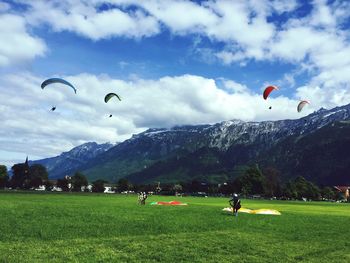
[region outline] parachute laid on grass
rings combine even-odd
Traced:
[[[273,209],[258,209],[256,210],[252,210],[251,214],[257,214],[272,215],[280,215],[282,214],[278,211]]]
[[[188,205],[187,203],[183,203],[178,201],[171,201],[169,202],[153,202],[149,204],[154,205],[158,205],[173,206],[184,206]]]
[[[106,104],[111,98],[116,97],[120,102],[121,100],[120,96],[115,93],[109,93],[105,96],[104,100]]]
[[[273,90],[279,90],[279,88],[275,86],[270,86],[266,87],[263,93],[263,98],[266,100],[270,94]]]
[[[255,214],[272,215],[280,215],[282,214],[278,211],[273,209],[260,209],[254,210],[242,207],[237,211],[241,213]],[[224,208],[223,211],[232,213],[233,211],[232,207],[226,207],[228,208]]]
[[[67,81],[63,79],[59,78],[48,78],[50,79],[46,79],[41,85],[42,90],[43,89],[47,86],[54,83],[58,83],[69,86],[70,87],[74,90],[75,94],[77,92],[76,88],[70,83]]]
[[[297,111],[300,112],[301,112],[304,107],[306,104],[310,104],[310,102],[306,100],[302,100],[302,102],[301,100],[297,107]]]

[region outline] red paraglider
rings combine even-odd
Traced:
[[[270,86],[266,87],[263,93],[263,98],[266,100],[270,93],[274,90],[279,90],[278,87],[274,86]]]

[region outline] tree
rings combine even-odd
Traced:
[[[280,171],[273,167],[269,167],[265,169],[264,168],[263,174],[265,177],[265,194],[268,196],[272,197],[277,195],[278,196],[279,196],[281,191],[280,180]]]
[[[297,199],[297,194],[298,196],[296,189],[295,191],[295,187],[293,181],[290,181],[286,183],[282,190],[282,195],[289,199]]]
[[[38,186],[43,184],[48,178],[48,173],[45,167],[39,164],[34,164],[30,167],[26,158],[26,162],[13,165],[11,169],[12,169],[12,176],[10,182],[11,187],[15,188],[28,189],[38,187]]]
[[[34,188],[38,187],[48,180],[48,173],[45,166],[44,166],[40,164],[34,164],[29,167],[28,182],[28,188]]]
[[[256,194],[262,194],[265,192],[265,188],[266,180],[259,168],[258,166],[252,166],[247,169],[244,174],[236,178],[234,185],[236,185],[236,187],[240,187],[240,189],[239,189],[243,195]]]
[[[321,192],[322,197],[328,200],[335,200],[336,194],[336,192],[330,187],[324,187]]]
[[[118,180],[117,185],[118,189],[120,192],[129,190],[129,183],[127,179],[123,178],[122,178]]]
[[[299,199],[306,198],[308,194],[308,184],[307,180],[303,177],[302,176],[298,176],[294,181],[294,187],[297,193],[297,199]]]
[[[192,180],[188,187],[189,188],[189,192],[193,193],[200,192],[201,190],[201,183],[197,180]]]
[[[24,188],[27,183],[29,179],[29,171],[28,166],[24,163],[20,163],[12,166],[12,176],[10,182],[11,186],[14,188]]]
[[[321,198],[320,191],[319,187],[311,182],[308,182],[308,191],[307,198],[314,200],[320,200]]]
[[[104,192],[105,188],[104,189],[104,184],[108,182],[107,181],[100,179],[95,181],[92,184],[92,192]]]
[[[303,177],[302,176],[298,176],[298,177],[291,181],[289,181],[283,191],[286,196],[290,198],[302,200],[300,199],[305,198],[315,200],[319,200],[320,198],[320,190],[317,186],[312,183],[308,181]]]
[[[80,192],[82,187],[88,185],[88,182],[84,174],[80,173],[81,172],[76,172],[74,176],[72,178],[73,191],[78,192]]]
[[[182,192],[182,188],[183,189],[181,184],[175,184],[172,188],[172,189],[174,192],[176,196],[179,192]]]
[[[62,189],[62,191],[67,191],[65,192],[69,191],[69,180],[65,177],[66,178],[58,179],[56,184],[57,186],[58,187]]]
[[[7,167],[4,165],[0,165],[0,188],[2,188],[6,187],[7,183],[8,183],[9,177],[7,171]]]
[[[51,191],[53,189],[54,185],[50,180],[46,180],[44,183],[46,191]]]

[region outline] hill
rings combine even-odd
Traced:
[[[100,152],[94,156],[81,162],[73,162],[71,166],[64,169],[49,169],[50,176],[62,176],[75,170],[79,170],[86,174],[90,180],[101,178],[114,182],[121,178],[125,177],[133,182],[142,183],[152,182],[159,180],[171,182],[188,181],[195,179],[220,183],[236,176],[241,167],[253,163],[258,163],[263,166],[273,166],[281,171],[284,179],[302,175],[317,183],[328,184],[347,182],[346,172],[348,160],[344,153],[348,140],[348,122],[350,118],[350,104],[329,110],[321,109],[305,117],[294,120],[265,121],[261,122],[246,122],[239,120],[226,121],[210,125],[196,125],[178,126],[168,129],[149,129],[125,141]]]

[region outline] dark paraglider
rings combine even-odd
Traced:
[[[104,100],[106,104],[112,97],[114,97],[118,98],[119,101],[121,101],[121,100],[120,96],[115,93],[109,93],[105,96]]]
[[[76,93],[76,89],[72,84],[67,81],[63,79],[57,78],[49,78],[51,79],[46,79],[43,83],[42,81],[41,88],[43,89],[47,86],[54,83],[58,83],[66,85],[72,88],[75,93]],[[56,110],[56,106],[52,106],[51,111],[55,111]]]
[[[121,100],[120,96],[115,93],[109,93],[105,96],[104,100],[106,104],[111,98],[116,97],[120,102]],[[110,114],[109,117],[110,119],[112,116],[112,114]]]
[[[51,78],[46,80],[41,84],[41,88],[43,89],[48,85],[55,83],[58,83],[66,85],[71,87],[74,91],[76,94],[77,90],[76,89],[72,84],[65,80],[60,78]]]

